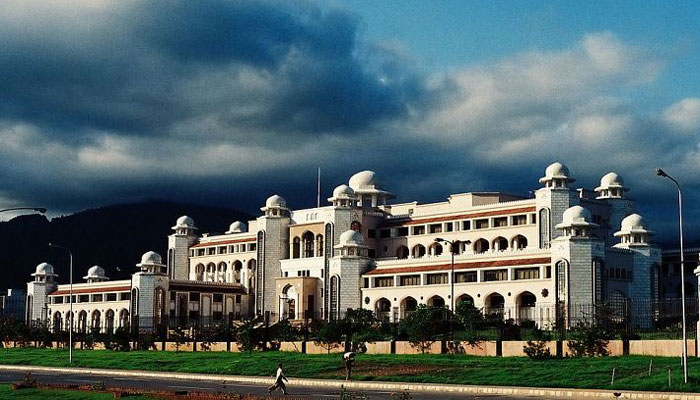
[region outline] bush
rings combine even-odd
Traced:
[[[156,339],[154,335],[149,333],[147,334],[142,334],[138,336],[138,349],[141,350],[157,350],[156,345],[155,343]]]
[[[528,357],[529,358],[535,360],[544,360],[552,358],[551,352],[547,346],[547,341],[543,340],[539,340],[535,342],[529,340],[526,346],[523,347],[523,350]]]
[[[400,322],[400,329],[404,331],[408,339],[412,346],[418,349],[421,353],[425,353],[436,340],[438,336],[444,333],[448,330],[444,319],[445,312],[448,311],[444,308],[439,308],[429,307],[423,304],[419,304],[415,311],[410,314]]]
[[[110,350],[117,351],[131,351],[131,337],[128,330],[125,328],[121,327],[116,329],[114,333],[109,335],[105,340],[105,347]]]

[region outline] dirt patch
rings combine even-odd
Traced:
[[[352,374],[356,376],[411,376],[444,371],[446,368],[438,366],[428,365],[405,364],[393,365],[376,365],[358,364],[352,369]],[[345,377],[345,371],[344,367],[340,367],[335,371],[322,374],[325,377]]]

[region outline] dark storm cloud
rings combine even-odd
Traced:
[[[342,11],[322,12],[308,3],[220,1],[202,3],[181,1],[177,2],[125,2],[96,9],[75,9],[70,13],[58,6],[34,9],[16,4],[20,11],[2,13],[0,36],[5,49],[0,54],[0,89],[8,100],[0,104],[0,117],[35,123],[59,133],[72,134],[85,128],[101,129],[124,135],[165,134],[180,122],[214,119],[219,125],[199,134],[230,135],[243,127],[270,130],[284,129],[295,135],[334,131],[353,132],[385,119],[399,117],[406,111],[407,103],[420,96],[420,83],[417,78],[406,80],[401,71],[386,75],[388,71],[372,70],[360,57],[356,42],[357,17]]]

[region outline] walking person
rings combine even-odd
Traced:
[[[288,395],[286,388],[285,381],[288,382],[287,378],[284,374],[282,370],[282,363],[278,363],[278,368],[276,374],[276,378],[275,383],[268,388],[268,394],[271,394],[273,390],[281,389],[284,395]]]
[[[344,364],[345,362],[346,374],[346,381],[349,381],[351,378],[351,372],[355,361],[355,357],[356,353],[354,352],[346,352],[343,356]]]

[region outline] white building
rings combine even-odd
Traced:
[[[648,301],[659,297],[660,250],[650,242],[651,231],[636,210],[620,175],[608,172],[594,191],[570,187],[574,180],[566,166],[558,162],[548,166],[532,199],[495,192],[456,193],[443,202],[389,204],[394,195],[383,189],[373,171],[361,171],[333,190],[328,206],[298,210],[288,209],[285,199],[277,195],[268,198],[259,217],[247,223],[234,222],[225,234],[199,234],[194,221],[186,215],[178,219],[169,238],[166,266],[153,254],[139,264],[143,269],[129,281],[110,282],[96,269],[86,276],[88,283],[77,285],[89,301],[76,303],[89,321],[100,319],[100,326],[114,326],[110,316],[137,315],[159,321],[169,317],[184,321],[195,319],[227,320],[270,314],[272,319],[330,319],[350,308],[365,307],[395,322],[421,304],[451,307],[453,302],[468,301],[488,312],[498,312],[509,318],[533,320],[545,326],[554,319],[554,304],[564,304],[568,316],[574,316],[586,307],[606,301]],[[29,319],[43,319],[56,314],[65,315],[65,285],[55,286],[52,269],[39,266],[28,288]],[[117,300],[106,301],[108,290],[118,295]],[[451,255],[454,251],[454,277],[452,271]]]

